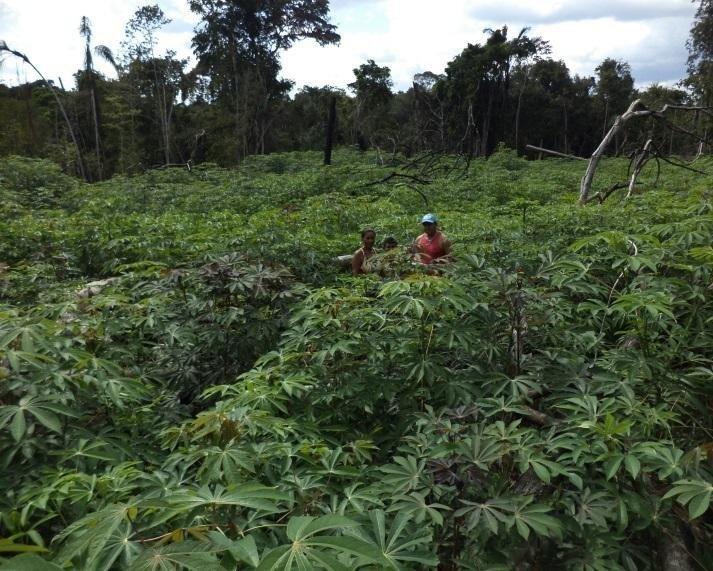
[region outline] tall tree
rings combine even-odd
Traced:
[[[392,86],[391,71],[389,67],[377,65],[373,59],[369,59],[365,64],[361,64],[358,68],[354,68],[355,81],[347,86],[355,93],[356,101],[353,123],[354,127],[353,134],[355,140],[359,144],[363,149],[366,145],[363,139],[365,127],[368,132],[367,135],[373,136],[378,126],[383,124],[386,107],[392,96]]]
[[[713,0],[700,0],[694,19],[687,45],[689,54],[687,64],[688,77],[683,82],[693,93],[700,105],[713,106]]]
[[[175,59],[175,52],[169,50],[162,57],[156,54],[157,32],[165,25],[171,22],[158,5],[145,5],[137,10],[127,24],[125,30],[126,40],[122,43],[125,53],[127,78],[137,96],[138,104],[149,100],[153,109],[149,114],[154,117],[160,134],[159,147],[162,151],[164,164],[171,164],[173,143],[172,126],[174,107],[183,78],[184,61]]]
[[[513,75],[517,97],[515,120],[515,148],[520,151],[526,142],[569,153],[569,117],[572,106],[571,100],[572,80],[565,62],[548,59],[542,59],[532,64],[516,66]]]
[[[79,31],[80,35],[85,41],[85,51],[83,68],[77,75],[77,87],[80,92],[85,91],[87,95],[93,142],[92,144],[95,157],[95,162],[94,169],[90,169],[90,176],[96,175],[96,178],[103,179],[103,161],[102,152],[100,111],[97,93],[97,74],[94,69],[91,42],[92,34],[91,23],[86,16],[82,16],[80,22]]]
[[[265,152],[266,138],[275,115],[275,110],[284,100],[291,83],[278,77],[280,69],[279,55],[297,40],[309,38],[321,45],[337,43],[340,39],[335,26],[328,22],[329,0],[190,0],[190,7],[201,19],[195,31],[193,46],[198,62],[198,72],[208,78],[208,96],[231,110],[234,117],[234,148],[239,156],[251,152]]]
[[[434,148],[444,150],[446,146],[445,117],[444,101],[439,97],[436,87],[440,81],[444,81],[444,76],[427,71],[414,74],[412,86],[413,99],[413,118],[415,139],[414,143],[415,150]]]
[[[597,75],[596,94],[603,110],[602,137],[607,130],[612,118],[626,110],[634,95],[634,83],[629,63],[611,58],[607,58],[594,69]]]
[[[447,101],[451,140],[467,153],[489,154],[509,129],[511,71],[514,65],[530,58],[534,58],[549,51],[549,44],[538,37],[526,36],[527,28],[523,29],[516,38],[508,41],[508,30],[505,26],[496,30],[487,30],[489,37],[484,45],[470,44],[447,65],[445,79],[438,84],[437,89]]]

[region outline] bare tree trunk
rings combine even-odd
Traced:
[[[492,111],[493,96],[492,89],[490,85],[487,109],[483,125],[482,139],[481,146],[481,153],[486,157],[488,153],[488,143],[490,126],[490,122]]]
[[[679,110],[684,111],[703,112],[711,116],[710,108],[705,107],[687,106],[666,104],[660,111],[649,110],[638,98],[631,103],[626,112],[616,118],[612,127],[607,133],[597,148],[592,154],[585,174],[581,181],[579,203],[584,204],[588,202],[594,175],[599,162],[611,141],[619,134],[626,122],[635,117],[652,117],[662,122],[665,127],[677,131],[693,138],[699,142],[706,142],[706,138],[701,138],[701,136],[667,120],[665,116],[669,110]],[[629,186],[629,184],[623,184],[619,183],[612,186],[606,193],[607,197],[613,190]],[[671,164],[701,173],[706,174],[689,166],[667,160]],[[648,144],[649,150],[652,145]],[[600,199],[605,198],[600,195]]]
[[[37,134],[31,105],[32,91],[31,84],[27,83],[25,91],[26,95],[24,99],[29,135],[30,133],[30,149],[28,149],[30,154],[34,155],[37,144]]]
[[[522,97],[526,86],[529,74],[529,67],[528,67],[524,77],[522,85],[519,92],[518,97],[515,118],[515,129],[514,142],[515,150],[519,153],[519,134],[520,118]]]
[[[580,196],[579,200],[580,204],[586,203],[590,193],[594,174],[601,158],[609,144],[621,129],[624,123],[634,114],[636,109],[642,102],[638,99],[633,102],[625,113],[617,117],[613,125],[603,138],[600,144],[591,156],[588,166],[580,186]]]
[[[564,154],[569,154],[568,135],[568,111],[566,101],[563,105],[564,115]]]
[[[99,122],[95,91],[92,87],[90,90],[91,106],[94,126],[95,146],[95,151],[97,162],[98,173],[99,179],[103,179],[103,171],[102,158],[101,143],[99,127]]]
[[[336,124],[336,96],[331,96],[329,104],[328,119],[327,119],[325,139],[324,161],[324,165],[331,165],[331,160],[334,135]]]

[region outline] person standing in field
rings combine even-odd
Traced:
[[[424,232],[416,238],[413,247],[414,256],[416,261],[424,265],[429,265],[433,263],[442,263],[451,261],[451,243],[438,227],[438,219],[434,214],[428,213],[422,217],[421,222],[423,226]]]
[[[376,252],[374,245],[376,238],[376,234],[374,230],[369,228],[362,231],[361,234],[362,246],[353,253],[352,260],[352,272],[354,276],[367,273],[370,271],[368,261]]]

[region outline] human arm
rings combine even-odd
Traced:
[[[364,254],[362,249],[358,249],[353,255],[351,264],[352,268],[352,274],[355,276],[363,273]]]
[[[436,263],[449,263],[454,260],[451,249],[452,245],[451,241],[444,235],[441,242],[441,254],[433,261]]]

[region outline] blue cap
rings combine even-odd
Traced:
[[[423,216],[421,220],[422,225],[424,223],[437,224],[438,221],[437,216],[431,213],[428,213]]]

